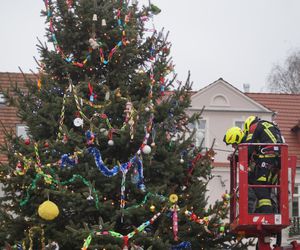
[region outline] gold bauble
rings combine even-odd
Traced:
[[[48,200],[48,201],[43,202],[39,207],[38,209],[38,213],[40,217],[46,220],[52,220],[56,218],[59,214],[59,210],[56,204]]]
[[[178,201],[178,196],[175,194],[171,194],[169,197],[169,201],[174,204],[175,203]]]
[[[154,212],[156,208],[154,207],[156,206],[152,205],[150,207],[150,211],[153,212]]]

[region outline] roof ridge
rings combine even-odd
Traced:
[[[260,93],[262,92],[249,92],[244,94],[249,95],[253,94],[258,95],[289,95],[287,96],[295,95],[300,96],[300,92],[299,94],[291,93],[280,93],[266,92]]]

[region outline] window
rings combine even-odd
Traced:
[[[299,217],[300,213],[299,212],[299,206],[300,198],[299,189],[299,185],[295,185],[294,193],[293,195],[292,212],[292,216],[295,217]]]
[[[195,122],[195,130],[196,128],[195,136],[196,146],[200,146],[202,142],[202,146],[205,147],[206,145],[206,120],[202,120],[202,119]]]
[[[235,121],[235,124],[233,124],[237,127],[241,128],[243,131],[244,127],[244,121]]]
[[[28,131],[27,133],[28,127],[26,125],[20,124],[16,126],[16,132],[17,136],[19,136],[24,139],[28,138]]]
[[[0,104],[5,104],[6,103],[6,99],[3,93],[0,92]]]

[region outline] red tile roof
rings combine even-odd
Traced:
[[[11,130],[16,131],[16,125],[21,123],[21,119],[17,117],[17,112],[16,108],[12,107],[10,107],[4,104],[0,104],[0,120],[4,126],[4,129],[1,124],[0,127],[0,144],[4,144],[4,135],[3,130],[5,129],[9,131]],[[11,85],[15,85],[17,83],[20,88],[24,89],[25,82],[23,74],[19,73],[11,73],[5,72],[7,73],[0,73],[0,88],[2,88],[5,92],[5,90],[10,89]],[[31,79],[35,80],[35,76],[32,74],[25,74],[25,77]],[[4,162],[6,161],[6,157],[5,156],[0,154],[0,162]]]
[[[253,99],[266,107],[271,110],[278,113],[275,120],[278,124],[281,131],[286,141],[289,146],[289,155],[296,155],[298,159],[298,164],[300,164],[300,142],[298,141],[296,135],[290,130],[297,124],[300,119],[300,94],[286,94],[264,93],[246,93],[247,96]]]
[[[213,167],[220,167],[229,168],[230,166],[229,162],[214,162],[212,163]]]

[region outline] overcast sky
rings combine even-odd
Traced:
[[[170,31],[169,39],[173,44],[172,53],[178,74],[181,80],[185,79],[188,70],[191,70],[194,89],[199,89],[221,77],[241,90],[244,82],[251,85],[251,90],[256,92],[264,90],[268,75],[274,63],[283,63],[287,55],[292,51],[300,48],[300,33],[298,29],[300,22],[300,0],[187,0],[183,1],[175,0],[153,0],[162,10],[161,14],[153,19],[157,28],[162,27]],[[44,6],[42,0],[13,0],[7,1],[1,0],[0,5],[0,25],[1,29],[0,50],[0,71],[18,72],[18,65],[26,72],[36,67],[32,56],[37,56],[37,51],[35,46],[37,36],[44,42],[44,19],[40,17],[40,11]]]

